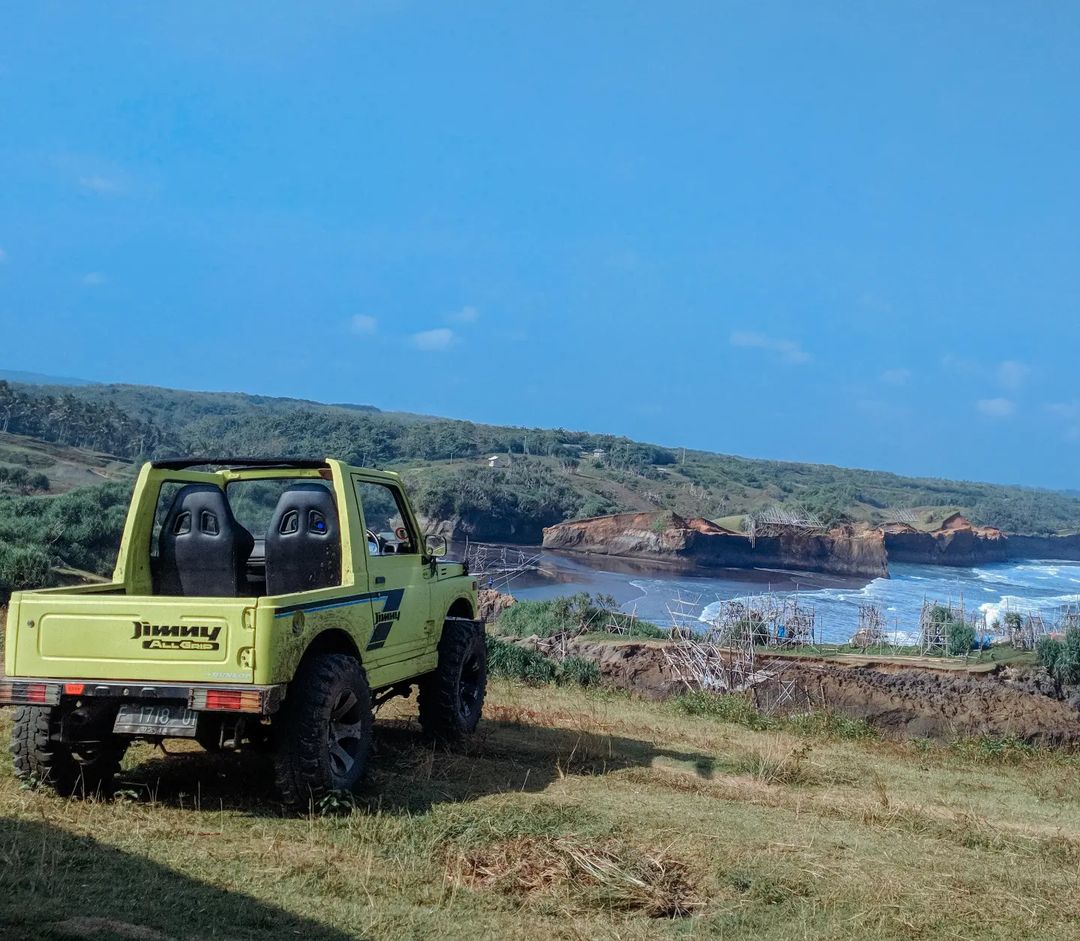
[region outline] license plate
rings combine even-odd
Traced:
[[[158,704],[121,704],[114,725],[114,733],[176,737],[195,737],[198,714],[184,705]]]

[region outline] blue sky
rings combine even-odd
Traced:
[[[1072,3],[955,2],[381,3],[18,4],[8,7],[0,42],[0,367],[115,381],[299,396],[503,423],[581,428],[730,453],[1062,487],[1078,487],[1080,304],[1080,8]]]

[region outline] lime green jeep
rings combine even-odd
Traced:
[[[0,704],[17,706],[12,749],[18,775],[47,783],[63,794],[109,791],[129,742],[188,736],[210,750],[255,745],[273,750],[278,789],[286,804],[301,809],[335,791],[353,789],[364,772],[372,734],[372,710],[388,698],[419,688],[419,720],[425,732],[447,741],[474,732],[482,711],[487,670],[483,625],[477,621],[476,584],[462,563],[444,561],[446,540],[422,535],[398,475],[348,466],[336,460],[157,460],[141,468],[111,583],[14,593],[8,610],[5,677],[0,679]]]

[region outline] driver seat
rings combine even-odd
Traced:
[[[292,487],[280,496],[265,536],[266,591],[268,595],[280,595],[307,591],[341,584],[341,539],[336,502],[330,489],[318,483],[304,483]]]

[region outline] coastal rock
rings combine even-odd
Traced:
[[[732,568],[774,567],[870,578],[888,577],[884,540],[880,530],[859,530],[846,526],[819,534],[789,531],[777,536],[762,536],[753,541],[746,535],[729,530],[703,519],[685,519],[672,512],[642,512],[590,518],[544,528],[544,548],[624,557],[679,564],[687,567]]]
[[[1048,535],[1031,535],[1009,534],[1006,544],[1006,551],[1008,559],[1080,560],[1080,534]]]
[[[885,548],[889,561],[909,563],[945,565],[969,567],[994,562],[1006,561],[1009,557],[1008,546],[1012,539],[997,528],[976,526],[960,514],[954,514],[945,520],[936,531],[923,532],[905,524],[892,524],[882,529]]]
[[[481,589],[478,593],[478,604],[479,608],[477,613],[478,619],[492,624],[503,611],[516,603],[516,599],[511,595],[502,593],[493,589]]]

